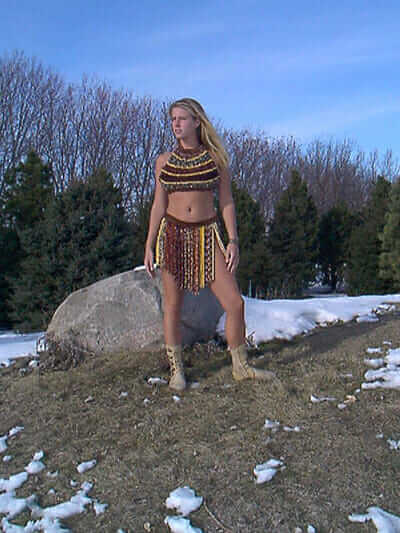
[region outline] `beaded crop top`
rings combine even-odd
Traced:
[[[195,190],[211,190],[217,187],[220,179],[217,167],[208,150],[202,145],[195,149],[184,149],[178,145],[172,152],[167,162],[161,170],[159,178],[162,187],[168,192]]]

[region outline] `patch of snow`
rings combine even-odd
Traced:
[[[83,473],[88,470],[92,468],[96,465],[97,462],[96,459],[94,459],[92,460],[80,463],[77,467],[77,471],[82,474]]]
[[[275,459],[271,459],[266,462],[262,464],[256,465],[253,471],[256,478],[256,483],[261,484],[271,480],[279,470],[282,470],[284,466],[282,461]]]
[[[378,533],[400,533],[400,517],[398,517],[381,509],[381,508],[373,506],[368,508],[366,514],[353,514],[348,517],[351,522],[355,522],[364,523],[369,520],[372,520],[376,528]]]
[[[0,479],[0,491],[9,492],[13,491],[22,486],[28,478],[28,473],[26,472],[22,472],[17,474],[13,475],[8,479]]]
[[[170,529],[172,533],[202,533],[202,530],[198,528],[191,525],[190,520],[186,519],[182,517],[167,516],[164,521],[164,522]]]
[[[246,338],[252,333],[253,342],[256,346],[261,342],[266,342],[275,338],[290,339],[297,335],[304,334],[323,324],[333,324],[339,321],[346,322],[358,318],[364,320],[379,320],[374,313],[382,304],[400,302],[400,294],[394,295],[363,296],[353,297],[342,296],[329,298],[317,298],[298,300],[262,300],[243,296],[245,303]],[[217,333],[225,339],[225,323],[226,313],[224,313],[219,320],[217,327]]]
[[[291,427],[289,426],[284,426],[283,429],[284,431],[289,432],[300,432],[301,430],[302,429],[298,426]]]
[[[168,382],[164,379],[160,377],[149,377],[147,381],[149,385],[160,384],[167,384]]]
[[[358,317],[357,316],[356,322],[360,323],[365,322],[375,322],[379,321],[379,318],[373,313],[367,313],[369,314],[362,315]]]
[[[27,498],[15,498],[15,491],[11,490],[0,495],[0,514],[6,514],[8,518],[12,518],[20,513],[25,510],[28,505]]]
[[[400,450],[400,440],[398,441],[396,441],[392,439],[387,439],[387,441],[389,445],[390,449],[395,450]]]
[[[18,334],[12,331],[8,331],[1,335],[0,336],[0,361],[3,366],[9,366],[11,361],[17,358],[37,355],[36,346],[37,339],[38,339],[44,334],[42,332],[27,334]]]
[[[94,499],[93,506],[96,515],[98,515],[104,513],[109,504],[105,503],[101,503]]]
[[[24,427],[22,426],[14,426],[9,432],[9,437],[11,437],[17,434],[22,431],[23,431]]]
[[[44,451],[40,451],[35,453],[33,459],[25,468],[26,472],[30,474],[36,474],[43,470],[45,466],[41,460],[44,455]]]
[[[375,370],[369,370],[364,374],[364,378],[368,383],[362,383],[362,389],[389,388],[397,389],[400,388],[400,349],[395,349],[393,350],[389,350],[388,354],[384,359],[384,366]]]
[[[368,366],[372,367],[373,368],[378,368],[384,364],[384,359],[382,358],[378,358],[374,359],[364,359],[364,363]]]
[[[0,453],[3,453],[7,448],[7,443],[8,435],[6,435],[1,437],[0,438]]]
[[[379,347],[373,348],[375,347],[370,347],[366,349],[367,353],[381,353],[382,351],[383,350]]]
[[[41,517],[55,519],[62,519],[72,515],[84,512],[85,506],[93,502],[86,494],[92,489],[92,484],[88,483],[83,483],[80,490],[75,495],[71,497],[69,501],[60,503],[56,505],[43,508],[37,507],[32,511],[36,516]]]
[[[387,364],[395,365],[399,365],[400,367],[400,348],[396,348],[398,349],[390,349],[388,350],[388,354],[386,355],[385,360]]]
[[[273,431],[271,432],[275,432],[279,429],[280,425],[280,422],[278,421],[274,421],[267,419],[266,419],[263,427],[265,428],[263,429],[269,429]]]
[[[314,403],[318,403],[326,401],[336,401],[336,398],[327,396],[325,397],[318,397],[314,395],[311,395],[310,398],[311,402]]]
[[[192,512],[196,510],[201,506],[203,502],[203,498],[200,496],[196,496],[194,490],[187,486],[183,487],[180,487],[171,492],[168,497],[166,501],[166,507],[170,509],[176,509],[181,515],[186,516]]]

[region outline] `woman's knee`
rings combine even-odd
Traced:
[[[231,299],[230,300],[229,304],[225,310],[228,314],[229,313],[236,315],[243,315],[244,313],[244,301],[241,295],[237,294]]]
[[[179,291],[168,291],[168,293],[164,290],[163,305],[164,313],[172,314],[175,315],[179,315],[181,311],[183,300],[183,294]]]
[[[181,311],[181,302],[179,301],[165,301],[164,299],[163,305],[164,313],[176,315],[179,315]]]

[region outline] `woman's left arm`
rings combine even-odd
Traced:
[[[226,261],[228,270],[232,272],[237,268],[239,261],[239,248],[237,228],[235,205],[234,204],[231,187],[231,181],[229,169],[220,170],[219,199],[219,204],[224,222],[228,235],[229,241],[227,247]]]

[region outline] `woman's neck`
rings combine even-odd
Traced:
[[[198,155],[204,150],[204,146],[202,144],[198,143],[196,147],[184,147],[179,141],[178,143],[175,149],[174,149],[177,154],[183,157],[193,157]]]
[[[184,142],[181,140],[179,140],[178,143],[181,149],[186,150],[194,150],[198,149],[201,144],[200,142],[195,140]]]

